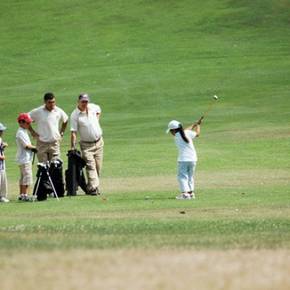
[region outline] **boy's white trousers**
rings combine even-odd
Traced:
[[[7,197],[7,179],[5,170],[0,170],[0,197]]]

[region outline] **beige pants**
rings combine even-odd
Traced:
[[[20,185],[24,185],[28,186],[33,184],[32,169],[32,164],[30,163],[25,163],[27,164],[23,164],[19,165],[20,171],[20,178],[19,183]]]
[[[100,179],[99,179],[103,161],[103,152],[104,142],[102,138],[99,138],[101,139],[97,142],[90,143],[81,141],[80,143],[81,153],[82,151],[82,156],[86,163],[86,170],[88,182],[88,190],[90,191],[97,190],[100,184]]]
[[[7,179],[5,170],[0,170],[0,197],[7,197],[8,191],[7,183]]]
[[[60,158],[60,145],[59,141],[57,141],[49,143],[38,140],[37,143],[37,151],[38,149],[37,155],[38,161],[41,162],[52,161],[50,160],[54,159]]]

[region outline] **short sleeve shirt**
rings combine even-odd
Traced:
[[[45,107],[46,106],[42,106],[40,107],[35,109],[28,113],[37,126],[36,131],[38,133],[40,141],[49,143],[50,142],[54,142],[61,139],[61,136],[59,132],[60,125],[61,123],[65,123],[69,120],[67,115],[63,110],[56,106],[52,111],[48,111]]]
[[[181,162],[188,161],[192,162],[196,162],[198,158],[197,159],[197,154],[192,140],[195,138],[196,138],[197,134],[195,131],[188,130],[184,130],[185,135],[189,141],[189,143],[186,143],[182,138],[179,132],[175,136],[175,142],[178,149],[178,161]]]
[[[31,142],[28,134],[26,129],[20,128],[19,128],[16,134],[17,153],[16,158],[17,163],[21,164],[25,164],[31,162],[32,158],[32,151],[26,148],[27,145],[31,145]]]
[[[0,171],[4,171],[5,169],[5,160],[0,160]],[[4,152],[2,148],[3,144],[2,142],[2,138],[0,138],[0,156],[4,156]]]
[[[80,136],[80,140],[86,142],[93,142],[98,140],[102,135],[102,130],[100,125],[98,116],[101,112],[101,110],[100,106],[90,103],[89,103],[87,109],[88,107],[88,110],[83,112],[81,111],[77,108],[72,112],[70,119],[71,131],[79,133]]]

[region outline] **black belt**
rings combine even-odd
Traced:
[[[82,141],[81,139],[81,143],[85,143],[92,144],[98,143],[101,139],[103,137],[100,137],[100,138],[94,141]]]

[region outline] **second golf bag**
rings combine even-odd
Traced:
[[[71,196],[75,196],[78,189],[79,185],[83,191],[87,194],[87,185],[83,169],[85,167],[86,163],[82,158],[80,152],[76,150],[69,150],[67,154],[68,158],[68,168],[65,172],[66,185],[67,195]]]
[[[58,159],[52,161],[49,163],[38,163],[37,179],[33,191],[33,196],[37,198],[37,200],[41,201],[46,200],[48,195],[52,195],[55,197],[64,197],[64,186],[62,170],[62,161]]]

